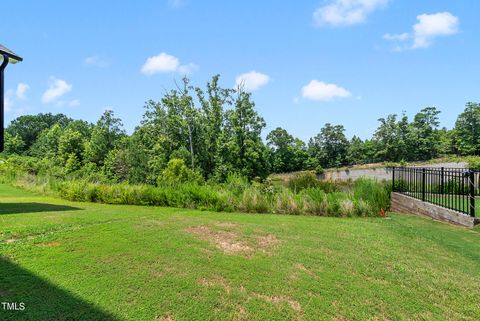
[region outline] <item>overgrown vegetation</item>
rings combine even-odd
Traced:
[[[3,162],[0,167],[1,175],[3,182],[41,193],[58,195],[66,200],[115,204],[166,206],[217,211],[259,213],[272,213],[302,215],[341,216],[377,216],[389,207],[389,196],[387,184],[368,179],[360,179],[353,184],[317,180],[313,173],[304,173],[293,179],[289,186],[275,185],[269,181],[261,182],[251,182],[239,175],[229,175],[224,183],[212,182],[206,183],[185,165],[183,160],[177,159],[170,160],[156,186],[146,184],[108,183],[72,176],[67,179],[48,174],[48,169],[38,168],[39,164],[32,163],[30,158],[26,158],[24,163],[17,157]],[[378,197],[373,197],[364,191],[370,188]]]

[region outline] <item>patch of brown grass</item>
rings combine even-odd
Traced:
[[[241,306],[239,306],[236,310],[234,314],[232,319],[235,321],[245,321],[250,320],[249,314],[245,308]]]
[[[223,278],[220,276],[212,276],[214,277],[206,278],[202,278],[198,280],[199,284],[205,287],[220,287],[224,289],[227,294],[231,292],[231,288],[227,281]]]
[[[298,313],[302,313],[302,308],[299,302],[287,296],[271,296],[255,293],[257,294],[254,294],[256,297],[274,305],[287,304],[289,305],[291,309]]]
[[[308,269],[302,264],[299,263],[295,265],[296,269],[297,269],[304,272],[310,276],[314,278],[318,277],[315,274],[315,273]]]
[[[257,251],[261,251],[265,253],[270,249],[278,245],[281,242],[272,234],[244,237],[239,231],[235,229],[239,225],[231,223],[228,224],[218,223],[214,226],[228,228],[228,230],[222,229],[215,229],[206,225],[202,225],[188,228],[187,231],[188,232],[203,240],[208,241],[227,254],[237,254],[249,256],[250,255]]]
[[[256,242],[258,246],[264,249],[268,249],[277,246],[280,242],[276,237],[275,235],[271,234],[266,234],[268,235],[258,236],[256,238]]]
[[[239,234],[235,232],[231,231],[213,230],[207,226],[203,225],[190,228],[187,231],[193,234],[201,239],[206,240],[212,242],[215,246],[223,251],[227,254],[251,254],[254,249],[249,245],[241,240]]]
[[[160,316],[158,316],[154,319],[157,321],[174,321],[176,320],[174,316],[170,313],[167,313],[167,314]]]
[[[231,222],[219,222],[215,223],[216,226],[222,228],[235,228],[239,226],[239,224]]]
[[[36,244],[36,246],[43,247],[56,247],[62,245],[62,243],[61,242],[53,241],[52,242],[42,243]]]

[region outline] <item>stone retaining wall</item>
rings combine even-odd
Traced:
[[[380,167],[378,168],[356,168],[337,170],[326,170],[324,174],[320,175],[322,179],[331,180],[355,180],[361,177],[367,177],[374,178],[378,180],[391,180],[392,176],[392,172],[391,168]],[[412,166],[415,167],[420,167],[439,168],[443,167],[448,168],[466,168],[467,164],[464,162],[447,162],[443,163],[439,163],[435,164]]]
[[[472,227],[480,222],[478,218],[471,217],[465,214],[438,206],[427,202],[424,202],[403,194],[393,192],[391,195],[391,211],[395,212],[416,214],[430,217],[434,219],[444,221],[469,227]]]

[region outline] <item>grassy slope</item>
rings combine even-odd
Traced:
[[[26,305],[26,311],[10,313],[0,310],[0,320],[146,320],[267,319],[274,320],[297,319],[311,320],[410,319],[477,319],[480,314],[480,237],[479,230],[468,230],[413,216],[392,214],[390,219],[351,219],[251,214],[230,214],[148,207],[118,206],[68,202],[53,198],[38,196],[0,185],[0,301],[23,301]],[[226,245],[221,240],[233,238],[232,248],[250,250],[227,254],[215,245]],[[256,243],[262,235],[272,242]]]

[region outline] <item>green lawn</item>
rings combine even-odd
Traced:
[[[192,210],[76,203],[30,194],[10,187],[0,186],[0,302],[25,302],[25,311],[7,312],[0,307],[0,320],[217,320],[418,320],[422,319],[474,320],[480,317],[480,229],[469,230],[414,216],[393,214],[387,219],[338,218],[202,212]]]

